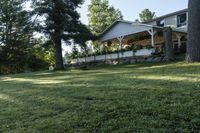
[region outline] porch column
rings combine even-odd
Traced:
[[[121,51],[122,49],[122,41],[124,37],[125,36],[121,36],[117,38],[119,42],[119,45]]]
[[[178,48],[180,51],[181,45],[181,39],[182,35],[177,33],[176,32],[176,36],[178,40]]]
[[[105,56],[105,62],[106,64],[107,56],[107,52],[108,52],[106,48],[105,47],[105,42],[104,44]]]
[[[123,46],[122,41],[124,37],[125,36],[121,36],[117,38],[119,42],[119,48],[117,49],[122,50],[122,44]],[[119,54],[120,52],[118,50],[118,60],[120,58]]]
[[[151,45],[153,48],[155,43],[154,40],[154,36],[156,32],[155,32],[153,28],[149,30],[148,31],[148,32],[151,36]]]

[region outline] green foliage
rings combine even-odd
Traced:
[[[89,26],[89,27],[91,31],[94,35],[98,35],[103,32],[103,31],[115,21],[121,19],[119,20],[123,19],[123,17],[121,13],[117,8],[117,11],[114,7],[110,6],[109,5],[108,0],[91,0],[90,3],[88,10]]]
[[[74,35],[73,39],[74,43],[79,44],[80,47],[85,48],[86,46],[86,42],[89,40],[95,40],[96,38],[96,36],[92,34],[89,28],[85,25],[78,25],[78,27],[77,27],[79,31],[76,35]]]
[[[57,67],[63,68],[61,41],[64,40],[69,45],[71,40],[83,46],[84,46],[86,41],[94,38],[94,37],[86,26],[81,24],[79,20],[79,15],[76,9],[81,3],[82,5],[82,0],[56,0],[32,0],[32,8],[35,9],[31,12],[25,10],[25,2],[31,0],[1,0],[0,3],[0,67],[0,73],[12,73],[21,72],[27,70],[39,70],[43,68],[47,68],[49,64],[50,65],[55,65],[55,63]],[[46,43],[44,40],[36,39],[32,36],[34,31],[42,33],[46,35]]]
[[[55,65],[54,50],[52,47],[53,46],[48,47],[44,47],[45,42],[43,38],[39,38],[37,39],[36,39],[34,44],[32,46],[30,50],[30,54],[31,53],[28,60],[28,68],[32,69],[33,70],[40,70],[46,68],[46,69],[51,65]]]
[[[40,24],[37,25],[37,29],[41,29],[39,31],[44,33],[50,41],[51,41],[55,48],[56,66],[57,69],[63,69],[63,62],[62,55],[61,42],[64,41],[68,44],[70,44],[69,40],[74,40],[74,42],[77,42],[82,44],[88,39],[85,39],[89,36],[88,29],[83,25],[80,23],[79,19],[80,17],[76,9],[78,8],[81,3],[82,5],[82,0],[35,0],[34,9],[34,14],[40,15],[44,17],[45,18],[44,22],[45,24],[44,25]],[[82,39],[80,39],[81,35],[86,32],[88,33],[87,35],[84,34]]]
[[[54,49],[50,49],[50,50],[45,51],[44,60],[45,61],[50,65],[55,65],[55,54]]]
[[[30,45],[32,34],[31,24],[30,19],[30,14],[26,11],[24,10],[22,5],[24,1],[22,0],[1,0],[0,3],[0,44],[1,50],[0,55],[1,73],[8,73],[22,71],[26,68],[28,57],[29,52],[28,49]]]
[[[78,49],[77,49],[76,45],[73,45],[73,47],[71,55],[72,58],[77,58],[79,53]]]
[[[142,22],[144,22],[152,19],[155,18],[155,12],[152,12],[148,9],[144,9],[139,15],[141,23]]]
[[[123,19],[123,17],[121,13],[117,8],[117,10],[112,7],[109,6],[109,4],[108,0],[91,0],[90,3],[90,5],[88,7],[88,14],[89,24],[89,28],[93,35],[98,36],[108,27],[115,21],[121,19]],[[93,41],[92,43],[95,53],[99,53],[101,52],[99,46],[100,45],[98,41]]]
[[[136,132],[147,133],[198,133],[200,130],[200,84],[199,80],[200,70],[200,63],[189,64],[182,62],[176,62],[174,63],[147,63],[127,65],[88,67],[87,71],[78,69],[67,71],[50,72],[46,71],[5,76],[0,76],[0,133],[10,132],[19,133],[29,132],[34,133],[40,132],[45,133],[72,133],[76,132],[83,133],[132,133]]]

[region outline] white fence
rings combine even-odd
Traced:
[[[111,60],[123,58],[131,57],[136,56],[136,57],[139,56],[149,56],[156,51],[154,50],[156,49],[142,49],[135,52],[131,51],[128,51],[117,53],[108,54],[95,56],[85,57],[81,58],[73,59],[71,63],[73,64],[80,63],[88,62],[99,61]]]

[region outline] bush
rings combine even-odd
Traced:
[[[1,64],[0,67],[0,74],[13,74],[17,73],[24,72],[25,68],[25,66],[23,66],[20,64]]]
[[[27,68],[31,70],[32,71],[36,71],[41,70],[48,69],[48,68],[50,64],[39,58],[38,58],[34,55],[33,55],[29,57],[27,64]]]

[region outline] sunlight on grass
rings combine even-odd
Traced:
[[[0,94],[0,101],[5,101],[6,102],[13,103],[20,106],[21,105],[23,105],[23,103],[17,99],[16,99],[11,96],[4,94]]]
[[[67,71],[63,71],[47,72],[48,71],[20,74],[4,76],[0,76],[0,133],[14,132],[18,133],[29,132],[43,132],[45,133],[56,132],[60,133],[65,132],[79,132],[83,133],[98,132],[175,132],[200,132],[200,63],[194,64],[187,64],[183,62],[172,62],[170,63],[145,63],[129,65],[90,67],[89,65],[88,70],[75,69]]]
[[[0,100],[6,100],[4,101],[14,102],[14,99],[13,99],[9,96],[5,94],[0,94]]]
[[[153,66],[141,67],[137,69],[143,70],[146,70],[158,68],[163,68],[171,66],[171,64],[169,64],[165,65]]]
[[[37,76],[48,75],[52,75],[54,73],[48,73],[50,72],[46,73],[48,72],[44,73],[40,73],[34,74]]]
[[[200,82],[200,79],[198,78],[191,78],[185,77],[181,76],[183,77],[175,76],[161,76],[155,75],[157,76],[153,75],[147,75],[143,76],[137,76],[138,79],[145,79],[156,80],[160,81],[158,80],[169,81],[177,81],[190,82],[197,83],[195,82]]]
[[[22,82],[29,82],[33,84],[57,84],[65,82],[60,80],[55,80],[45,79],[47,80],[41,79],[35,79],[21,78],[12,78],[6,77],[8,78],[4,78],[4,79],[0,81],[14,81],[19,83]]]

